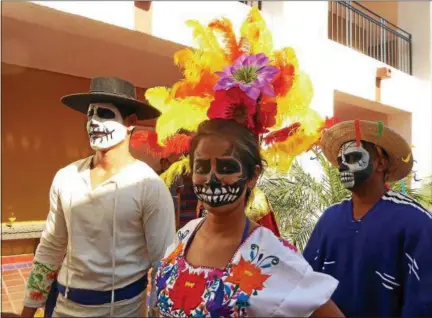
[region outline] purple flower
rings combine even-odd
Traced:
[[[268,66],[269,60],[265,54],[261,53],[259,54],[246,56],[246,55],[240,56],[232,65],[227,67],[221,72],[215,72],[220,78],[213,90],[227,90],[234,87],[239,87],[247,96],[256,101],[261,94],[273,97],[275,93],[271,83],[276,75],[279,73],[279,68],[272,66]]]

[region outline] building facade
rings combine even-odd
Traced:
[[[160,85],[170,85],[182,76],[172,61],[173,53],[184,46],[193,46],[191,31],[184,23],[187,19],[195,19],[203,23],[222,16],[230,18],[237,30],[247,13],[250,5],[258,5],[273,34],[275,47],[291,46],[296,49],[301,68],[310,75],[314,86],[312,106],[323,116],[335,116],[343,120],[354,119],[380,120],[399,132],[414,146],[415,170],[419,178],[432,174],[431,133],[432,112],[431,101],[431,3],[426,1],[384,2],[260,1],[156,1],[152,2],[124,1],[32,1],[29,2],[2,2],[2,167],[2,223],[15,213],[18,221],[44,220],[47,213],[47,199],[49,187],[56,170],[72,161],[89,154],[83,116],[61,106],[59,100],[62,95],[87,90],[90,77],[108,75],[123,77],[139,87],[140,98],[143,98],[145,88]],[[144,126],[152,127],[153,122],[145,122]],[[143,154],[137,154],[146,160],[151,160]]]

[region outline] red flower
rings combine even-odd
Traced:
[[[256,102],[250,98],[238,87],[235,87],[228,90],[219,90],[215,92],[215,98],[212,102],[208,110],[207,114],[210,119],[233,119],[235,120],[249,129],[255,129],[254,118],[256,111]]]
[[[191,311],[199,306],[202,302],[202,296],[205,289],[206,281],[203,273],[199,274],[192,274],[186,271],[180,273],[172,289],[169,293],[170,298],[173,302],[173,310],[183,309],[185,315],[189,316]]]
[[[257,135],[267,133],[269,128],[276,124],[277,106],[276,102],[272,99],[263,99],[260,103],[257,112],[257,123],[255,128],[255,132]]]
[[[35,301],[39,301],[44,299],[44,296],[42,292],[40,291],[31,291],[30,294],[30,298]]]

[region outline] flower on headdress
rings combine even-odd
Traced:
[[[259,106],[257,109],[256,124],[255,130],[255,134],[259,135],[268,132],[268,128],[273,127],[276,123],[277,107],[277,103],[272,100],[261,100]]]
[[[238,87],[235,87],[228,90],[220,90],[215,92],[215,99],[212,101],[207,113],[208,119],[231,119],[235,120],[249,129],[255,129],[254,116],[256,112],[256,102],[250,98]]]
[[[272,97],[276,94],[271,84],[279,70],[277,67],[271,66],[268,65],[269,59],[265,54],[261,53],[260,54],[246,55],[240,56],[232,65],[225,67],[222,72],[215,72],[220,78],[213,90],[227,90],[238,86],[247,96],[256,101],[261,94]]]

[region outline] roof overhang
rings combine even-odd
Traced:
[[[115,26],[80,16],[67,13],[28,2],[2,2],[2,62],[17,65],[88,78],[106,75],[113,75],[124,78],[132,82],[137,86],[145,88],[162,85],[171,85],[180,78],[181,74],[173,62],[173,54],[184,46],[154,37],[148,34]]]

